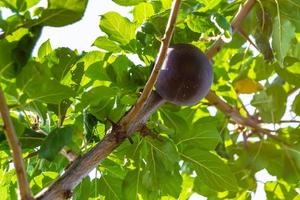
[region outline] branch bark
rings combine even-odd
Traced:
[[[72,193],[72,189],[83,180],[82,179],[104,159],[117,147],[139,127],[145,118],[142,114],[146,113],[142,111],[148,108],[144,108],[145,102],[148,105],[160,105],[161,101],[156,102],[157,100],[155,93],[151,93],[153,87],[155,83],[162,65],[164,61],[174,29],[177,15],[181,4],[181,0],[174,0],[165,33],[163,37],[156,64],[142,94],[135,105],[128,114],[121,119],[119,124],[110,130],[108,132],[104,139],[88,152],[82,156],[78,157],[66,170],[64,174],[55,181],[52,185],[41,192],[37,195],[36,199],[41,200],[66,199],[70,197]]]
[[[10,116],[9,108],[8,107],[1,86],[0,87],[0,111],[4,124],[5,134],[10,148],[12,152],[13,161],[16,172],[17,180],[20,193],[20,196],[22,200],[33,200],[32,194],[28,183],[27,178],[25,167],[22,156],[22,151],[12,122]]]

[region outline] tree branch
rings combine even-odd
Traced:
[[[233,119],[233,120],[239,124],[250,127],[259,133],[262,134],[266,135],[271,138],[284,144],[288,145],[289,144],[285,141],[272,134],[273,131],[266,129],[262,128],[256,120],[250,116],[246,117],[248,118],[242,116],[239,111],[228,104],[218,96],[216,95],[214,91],[211,90],[207,96],[206,97],[207,100],[226,115]],[[256,0],[248,0],[240,9],[234,18],[231,24],[232,28],[234,31],[239,29],[241,23],[250,11],[256,2]],[[220,37],[212,46],[207,52],[207,56],[211,59],[213,57],[221,50],[225,43],[224,42]]]
[[[207,100],[216,107],[234,120],[238,123],[247,126],[249,126],[257,130],[257,129],[261,129],[256,122],[252,119],[243,117],[238,110],[234,108],[228,104],[219,97],[216,95],[214,91],[210,91],[208,95],[206,97]],[[238,30],[240,25],[242,21],[247,15],[256,2],[256,0],[249,0],[242,6],[241,6],[238,12],[234,18],[231,24],[233,31]],[[209,59],[213,58],[222,48],[225,44],[221,37],[212,45],[212,46],[207,52],[206,54]]]
[[[157,105],[161,102],[154,102],[157,101],[155,94],[150,94],[155,83],[162,65],[164,61],[173,32],[174,26],[181,2],[181,0],[174,0],[165,33],[161,45],[156,64],[142,94],[135,105],[128,114],[124,116],[116,126],[109,130],[103,140],[88,152],[82,156],[79,156],[66,170],[64,174],[60,177],[48,188],[38,194],[36,198],[39,200],[65,199],[70,197],[72,189],[81,182],[82,179],[104,159],[129,136],[140,127],[140,122],[146,117],[142,116],[144,108],[145,102],[149,105]]]
[[[141,95],[134,106],[126,116],[122,119],[121,124],[125,126],[125,127],[129,124],[130,124],[132,120],[134,120],[137,115],[140,111],[149,97],[151,93],[158,76],[161,68],[166,56],[170,41],[174,32],[175,24],[177,16],[181,2],[181,0],[174,0],[173,3],[169,19],[167,24],[165,33],[161,41],[161,44],[158,55],[157,60],[155,64],[151,74],[145,86]]]
[[[4,124],[5,134],[10,148],[12,152],[13,161],[16,172],[20,194],[22,200],[31,200],[33,199],[27,178],[26,172],[22,156],[22,151],[12,122],[10,116],[9,108],[8,108],[1,86],[0,87],[0,111]]]

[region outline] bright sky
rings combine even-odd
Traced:
[[[124,16],[128,16],[128,14],[131,9],[130,7],[121,7],[114,3],[110,0],[89,0],[88,6],[85,13],[84,17],[78,22],[68,26],[57,28],[49,27],[45,27],[39,40],[37,44],[33,54],[36,55],[39,46],[44,42],[49,39],[53,48],[62,47],[68,47],[72,49],[76,49],[80,51],[89,51],[95,48],[90,46],[98,36],[103,35],[99,28],[99,20],[101,15],[109,11],[115,11],[119,13]],[[270,176],[266,170],[262,170],[255,175],[258,181],[257,193],[251,195],[253,200],[265,200],[266,196],[264,190],[264,182],[271,181],[275,181],[277,178]],[[207,198],[202,197],[196,194],[189,199],[192,200],[202,200]],[[40,6],[42,5],[46,7],[47,3],[47,0],[43,0],[39,5]],[[245,101],[250,104],[251,103],[246,101],[253,99],[246,96]],[[3,16],[10,13],[5,10],[2,14]]]
[[[50,38],[50,41],[53,48],[60,47],[68,47],[72,49],[76,49],[80,51],[88,51],[94,49],[91,46],[95,39],[102,34],[99,27],[99,22],[100,16],[109,11],[114,11],[118,12],[122,15],[128,15],[128,12],[132,9],[129,7],[125,7],[119,6],[110,0],[89,0],[87,8],[83,18],[78,22],[68,26],[55,28],[53,27],[45,27],[41,36],[36,46],[37,48],[45,41]],[[41,6],[47,4],[45,0],[42,0]],[[36,53],[37,49],[33,52]]]

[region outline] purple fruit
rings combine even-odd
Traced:
[[[203,52],[202,52],[196,47],[190,44],[176,44],[169,48],[166,58],[164,62],[156,83],[156,91],[164,100],[168,101],[177,105],[192,105],[198,103],[201,99],[205,97],[209,91],[213,78],[212,67],[211,63]]]

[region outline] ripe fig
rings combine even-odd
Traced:
[[[213,78],[212,67],[211,63],[203,52],[202,52],[196,47],[190,44],[177,44],[168,49],[167,55],[159,75],[155,86],[157,92],[164,100],[168,101],[177,105],[192,105],[198,103],[202,98],[206,96],[212,83]]]
[[[170,102],[179,105],[192,105],[198,103],[202,98],[206,96],[212,83],[213,78],[212,67],[211,63],[203,52],[202,52],[195,46],[188,44],[176,44],[168,49],[167,55],[159,75],[155,86],[156,88],[147,100],[143,108],[137,117],[140,120],[138,124],[145,124],[149,116],[161,105],[166,102]]]

